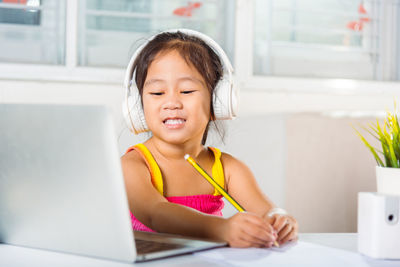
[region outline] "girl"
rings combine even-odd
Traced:
[[[217,119],[228,118],[223,109],[228,105],[228,117],[234,116],[234,95],[232,91],[230,64],[222,49],[208,37],[200,33],[188,30],[162,32],[154,37],[134,54],[127,72],[128,95],[124,104],[125,114],[129,127],[136,132],[151,131],[152,136],[143,143],[130,148],[122,158],[122,163],[131,215],[134,230],[153,231],[216,239],[226,241],[231,247],[271,247],[276,240],[281,244],[297,239],[297,221],[276,207],[261,191],[248,167],[242,162],[227,153],[222,153],[216,148],[204,147],[210,123]],[[229,218],[222,218],[223,198],[184,158],[185,153],[191,155],[236,201],[242,205],[247,212],[237,214]],[[226,94],[231,99],[225,99]]]

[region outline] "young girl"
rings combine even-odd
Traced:
[[[276,240],[280,244],[297,239],[297,221],[276,207],[262,192],[258,186],[252,173],[245,164],[227,153],[222,153],[216,148],[204,146],[207,136],[209,126],[214,120],[224,118],[223,106],[225,102],[232,103],[232,99],[223,99],[226,93],[220,90],[231,90],[230,64],[221,48],[207,36],[188,30],[162,32],[155,36],[135,53],[127,70],[128,96],[124,102],[125,116],[130,128],[136,132],[151,131],[152,136],[142,144],[131,147],[122,158],[122,163],[131,215],[134,230],[152,231],[223,240],[233,247],[271,247]],[[229,218],[222,218],[223,198],[184,158],[185,153],[191,155],[247,212],[238,213]]]

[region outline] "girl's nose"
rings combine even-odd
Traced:
[[[167,98],[166,98],[164,103],[163,106],[164,109],[181,109],[183,105],[182,104],[181,99],[180,101],[179,95],[174,93],[175,94],[171,94],[167,95]]]

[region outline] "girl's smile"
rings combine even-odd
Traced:
[[[165,125],[168,129],[180,129],[184,127],[184,124],[186,120],[181,118],[168,118],[163,121]]]

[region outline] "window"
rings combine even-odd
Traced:
[[[297,83],[303,81],[305,90],[311,86],[308,82],[315,84],[312,90],[339,90],[336,85],[330,87],[323,84],[328,80],[308,78],[341,78],[371,80],[400,80],[400,0],[217,0],[112,0],[0,0],[0,78],[6,78],[80,81],[118,83],[123,79],[124,70],[132,54],[147,38],[165,29],[178,28],[194,29],[209,35],[219,43],[227,53],[235,68],[235,76],[241,89],[278,90],[297,90]]]
[[[51,0],[44,1],[36,0],[0,0],[0,61],[6,62],[50,64],[64,64],[65,50],[65,1]]]
[[[99,0],[80,1],[79,28],[79,65],[84,66],[111,67],[126,67],[131,55],[149,36],[163,30],[175,28],[187,28],[197,30],[209,35],[217,41],[225,50],[231,59],[233,54],[234,26],[234,8],[235,2],[230,0],[211,0],[194,2],[178,0],[117,0],[111,1]]]
[[[254,74],[261,75],[294,76],[340,78],[392,80],[397,78],[396,55],[398,51],[398,46],[393,38],[394,34],[398,35],[400,27],[397,18],[399,11],[399,1],[367,0],[323,0],[319,1],[305,0],[283,0],[275,1],[255,0],[254,60],[253,65]]]

